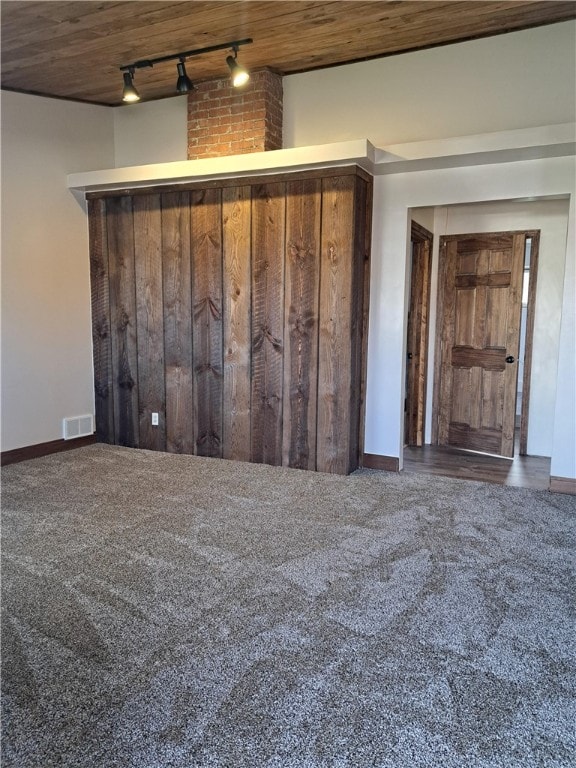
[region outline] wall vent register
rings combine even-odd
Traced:
[[[64,418],[63,421],[63,439],[66,440],[92,435],[94,431],[94,423],[92,414],[86,414],[86,415]]]

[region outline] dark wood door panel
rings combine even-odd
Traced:
[[[501,430],[493,429],[474,429],[466,424],[460,424],[452,422],[449,427],[449,432],[447,445],[454,447],[498,455],[501,453]]]
[[[506,348],[493,348],[475,349],[470,346],[454,346],[451,352],[451,365],[454,367],[461,367],[465,368],[480,367],[486,370],[496,370],[503,371],[506,365],[505,360],[507,353]]]

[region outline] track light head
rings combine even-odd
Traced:
[[[140,96],[133,83],[133,71],[129,70],[123,72],[124,85],[123,90],[122,101],[126,103],[135,103],[140,100]]]
[[[246,84],[249,80],[250,76],[247,70],[237,63],[237,52],[238,50],[235,46],[234,51],[234,56],[230,55],[225,59],[230,69],[232,83],[234,87],[240,87]]]
[[[176,87],[177,92],[181,94],[187,93],[194,90],[194,86],[191,80],[187,75],[183,58],[177,64],[178,77]]]

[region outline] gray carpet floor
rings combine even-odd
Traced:
[[[346,477],[98,445],[6,467],[3,472],[3,768],[184,768],[217,766],[235,768],[565,768],[576,765],[574,552],[576,501],[574,497],[436,477],[362,471]]]

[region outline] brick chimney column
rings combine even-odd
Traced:
[[[233,88],[228,77],[199,82],[188,96],[188,159],[200,159],[273,150],[282,148],[283,95],[282,76],[269,70],[252,71],[249,82],[242,88]]]

